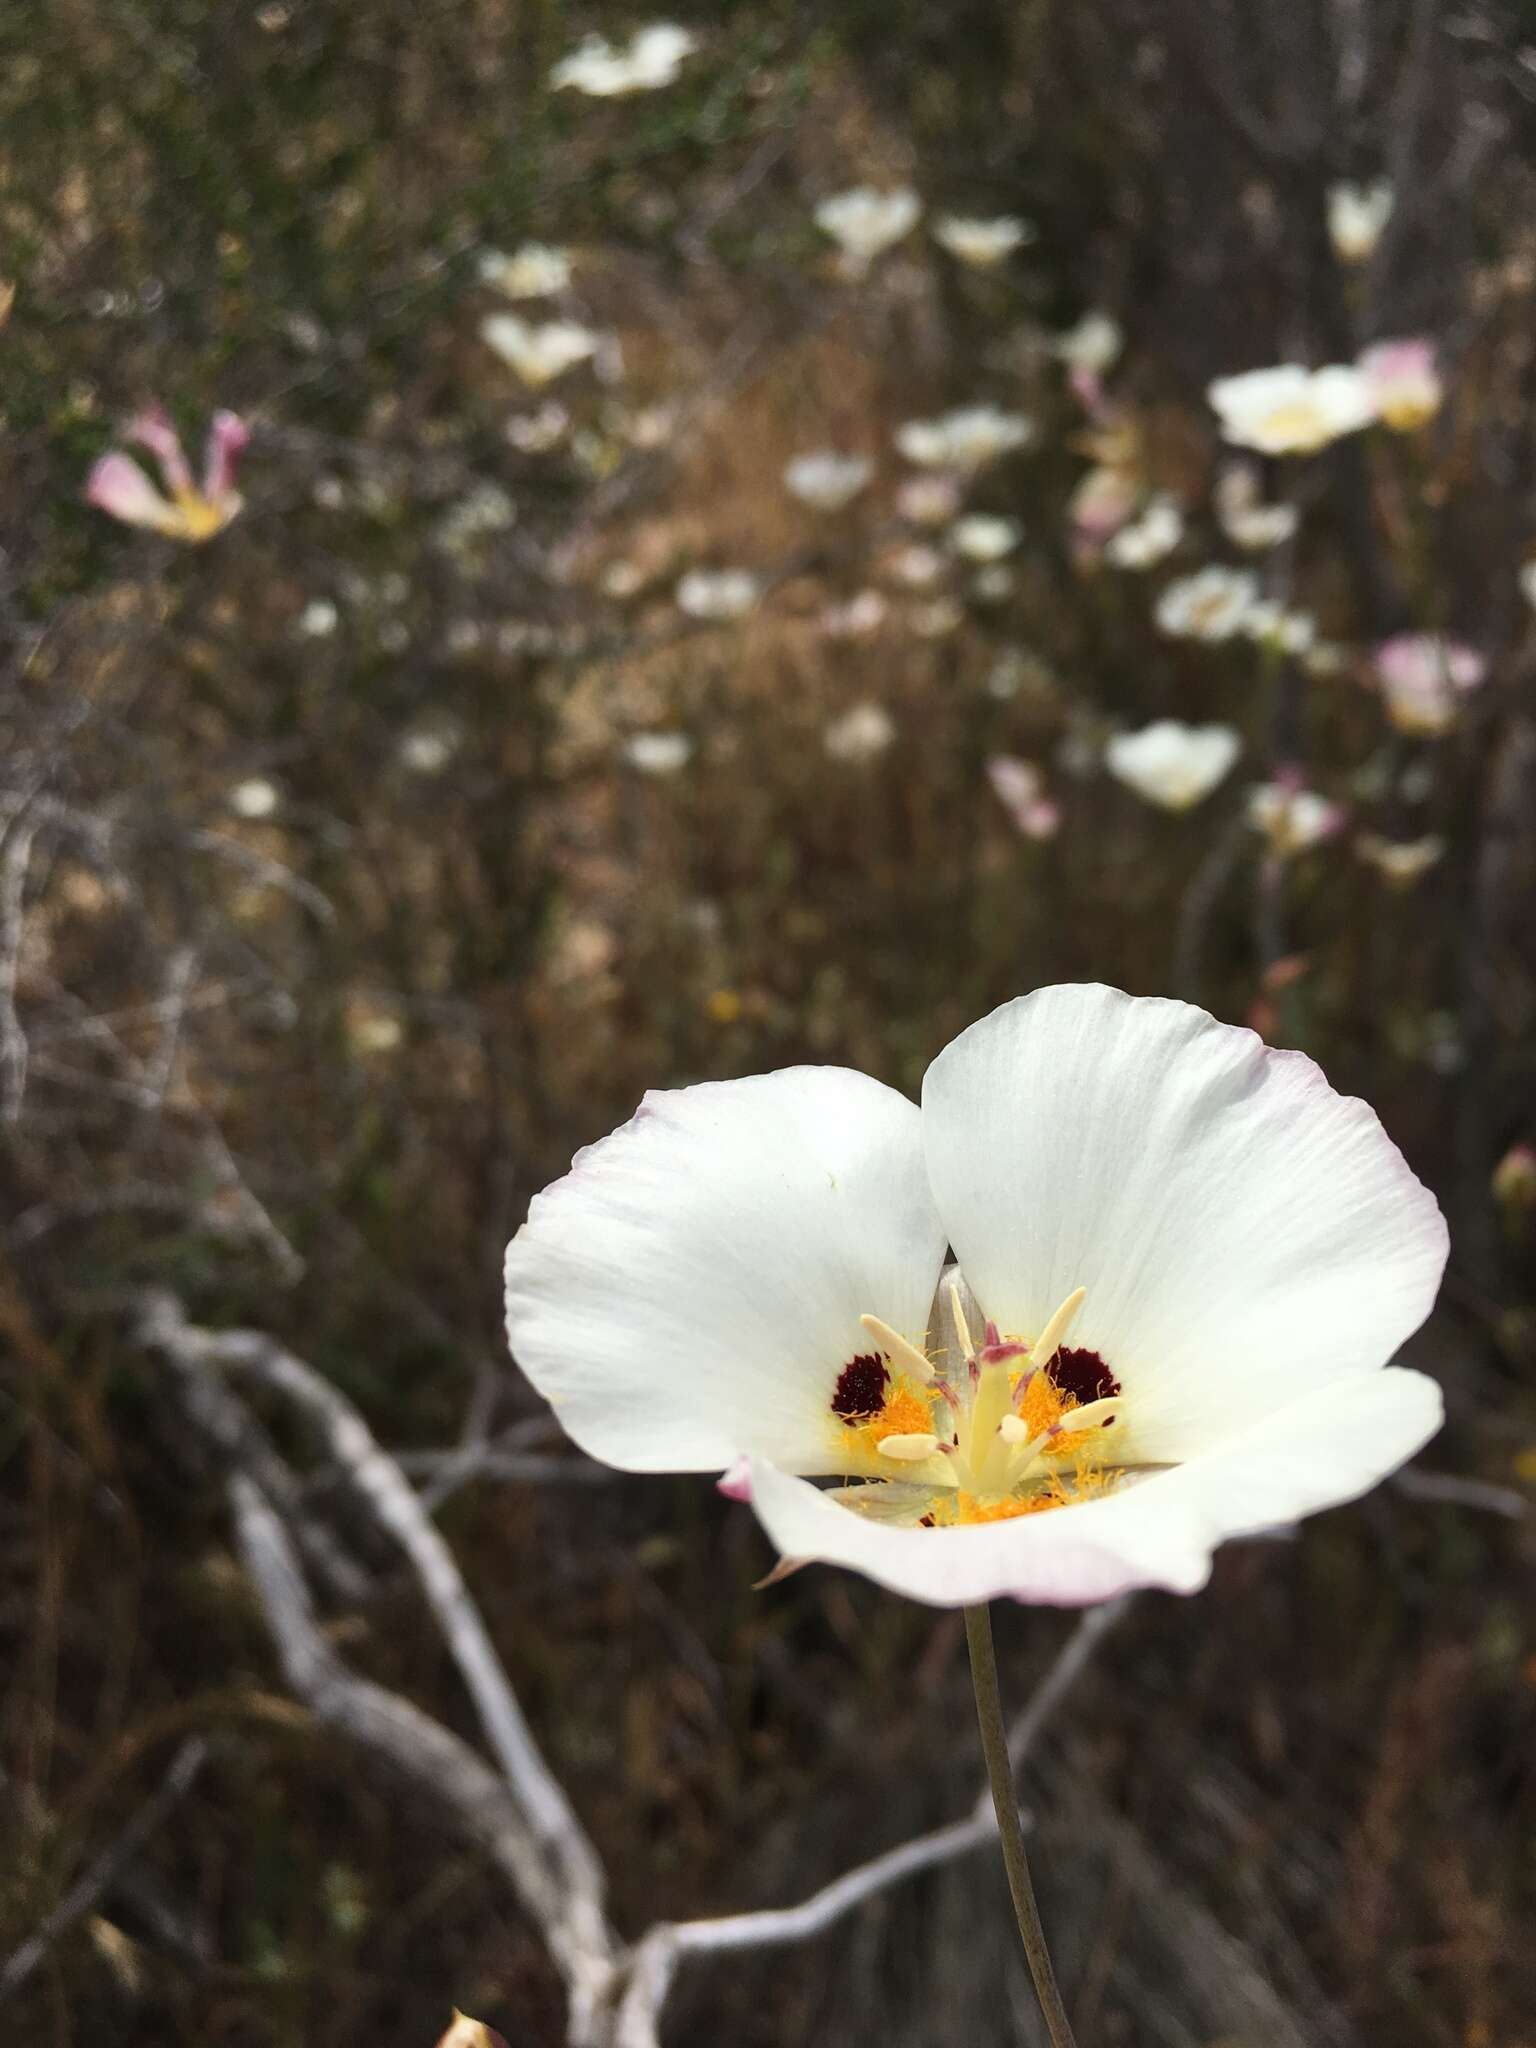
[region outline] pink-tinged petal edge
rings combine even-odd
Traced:
[[[234,498],[235,464],[251,439],[251,429],[239,415],[228,409],[214,413],[210,426],[205,453],[204,495],[216,505]]]
[[[87,502],[124,523],[164,533],[175,531],[177,520],[175,510],[159,492],[139,463],[117,450],[99,459],[90,472],[84,494]]]
[[[127,440],[147,448],[159,464],[167,483],[173,491],[193,491],[194,482],[179,435],[164,408],[152,403],[126,425],[124,435]]]
[[[1084,1502],[1009,1521],[934,1529],[895,1527],[858,1514],[805,1481],[756,1459],[751,1466],[754,1511],[783,1558],[842,1565],[924,1605],[957,1606],[998,1598],[1043,1605],[1087,1606],[1139,1588],[1192,1594],[1207,1584],[1215,1550],[1223,1541],[1287,1526],[1310,1514],[1355,1500],[1419,1451],[1444,1419],[1438,1383],[1413,1370],[1387,1367],[1353,1379],[1327,1408],[1327,1431],[1319,1430],[1319,1405],[1307,1396],[1211,1452]]]

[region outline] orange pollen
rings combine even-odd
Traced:
[[[890,1436],[931,1432],[934,1426],[930,1402],[902,1383],[898,1382],[888,1394],[881,1411],[866,1425],[870,1441],[875,1444]]]
[[[1053,1492],[1025,1498],[1014,1497],[986,1500],[961,1492],[956,1499],[956,1519],[963,1524],[992,1523],[1026,1516],[1065,1504]]]

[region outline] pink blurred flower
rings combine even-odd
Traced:
[[[1140,492],[1136,482],[1122,470],[1105,465],[1098,465],[1088,470],[1080,480],[1070,499],[1068,511],[1074,546],[1090,556],[1096,555],[1116,532],[1130,520],[1137,508]]]
[[[1389,718],[1401,732],[1416,737],[1438,737],[1454,725],[1459,700],[1482,684],[1486,668],[1484,658],[1474,649],[1434,634],[1400,634],[1380,643],[1374,654],[1374,667]]]
[[[1060,807],[1046,794],[1043,775],[1036,765],[1020,758],[995,754],[986,761],[986,771],[990,784],[1021,835],[1031,840],[1042,841],[1054,838],[1060,826]]]
[[[99,459],[90,472],[85,493],[88,502],[124,523],[147,528],[183,542],[198,544],[221,532],[242,509],[243,500],[234,487],[235,463],[251,437],[246,423],[232,411],[218,411],[212,418],[206,445],[202,484],[195,481],[178,433],[163,408],[155,404],[133,419],[124,430],[124,439],[149,451],[159,469],[166,489],[162,490],[135,458],[117,449]]]
[[[1439,409],[1445,392],[1437,366],[1435,344],[1426,338],[1377,343],[1360,354],[1357,366],[1366,381],[1378,418],[1392,431],[1411,432],[1425,425]]]

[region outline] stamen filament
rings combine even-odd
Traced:
[[[960,1296],[960,1281],[958,1276],[951,1280],[949,1288],[950,1309],[957,1339],[962,1356],[969,1361],[974,1359],[976,1347],[967,1324]]]

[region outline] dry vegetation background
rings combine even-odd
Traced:
[[[428,2048],[456,2002],[528,2045],[562,2038],[560,1985],[502,1878],[290,1696],[231,1536],[224,1447],[145,1327],[145,1289],[171,1289],[199,1324],[270,1331],[350,1397],[431,1498],[534,1729],[608,1865],[616,1925],[782,1902],[964,1806],[978,1768],[960,1624],[821,1569],[754,1594],[769,1557],[753,1522],[700,1483],[597,1476],[549,1435],[499,1340],[498,1259],[531,1194],[654,1086],[814,1059],[864,1066],[910,1091],[947,1037],[1000,999],[1061,978],[1187,995],[1309,1052],[1375,1106],[1452,1218],[1453,1268],[1415,1358],[1444,1381],[1451,1419],[1424,1466],[1488,1489],[1391,1488],[1284,1541],[1235,1547],[1198,1600],[1145,1597],[1106,1640],[1031,1763],[1044,1907],[1084,2043],[1531,2048],[1536,1900],[1536,1352],[1530,1209],[1493,1193],[1498,1161],[1536,1131],[1536,641],[1517,571],[1536,538],[1536,8],[1398,0],[760,0],[697,12],[698,50],[667,89],[605,102],[546,85],[581,33],[640,21],[530,0],[58,0],[0,23],[0,274],[18,287],[0,342],[0,630],[5,638],[0,1000],[5,1230],[0,1278],[0,2035],[20,2048]],[[1378,334],[1435,337],[1449,396],[1423,436],[1346,441],[1304,466],[1291,578],[1346,663],[1299,697],[1254,650],[1159,636],[1153,577],[1084,566],[1068,542],[1083,420],[1044,341],[1095,307],[1126,331],[1112,386],[1148,476],[1186,505],[1185,570],[1217,551],[1208,379],[1271,361],[1345,359]],[[999,1872],[986,1854],[897,1888],[810,1945],[689,1966],[667,2012],[668,2042],[986,2044],[1032,2038]],[[1023,523],[1013,589],[941,631],[892,574],[900,422],[984,397],[1034,416],[1036,445],[984,472],[969,502]],[[285,1405],[249,1389],[237,1404],[299,1474],[291,1515],[344,1547],[321,1592],[331,1641],[350,1663],[476,1740],[460,1685],[411,1579]],[[90,463],[150,397],[193,430],[220,404],[252,420],[241,518],[198,550],[128,532],[81,502]],[[509,444],[506,416],[536,409],[478,334],[499,301],[477,259],[533,237],[577,251],[573,310],[622,346],[622,373],[561,383],[574,432],[542,455]],[[999,273],[964,273],[918,232],[849,284],[811,221],[816,201],[854,183],[913,184],[934,210],[1025,215],[1039,236]],[[1391,739],[1356,651],[1407,626],[1450,631],[1486,655],[1489,679],[1442,742]],[[1236,724],[1248,754],[1206,805],[1167,816],[1102,772],[1104,733],[1163,715]],[[1278,905],[1241,807],[1289,688],[1313,784],[1353,808],[1345,834],[1286,865]],[[1336,265],[1323,221],[1329,182],[1386,171],[1399,206],[1367,275]],[[785,496],[783,463],[824,444],[873,458],[870,492],[831,522]],[[700,625],[671,601],[696,563],[750,565],[770,588],[745,622]],[[1042,762],[1062,814],[1053,840],[1021,839],[984,774],[998,752]],[[1353,848],[1363,829],[1443,833],[1449,850],[1414,890],[1391,891]],[[1020,1700],[1067,1636],[1064,1615],[1001,1615],[1005,1686]],[[828,754],[828,725],[864,702],[889,712],[895,738],[865,759]],[[826,606],[873,586],[888,612],[866,638],[829,638]],[[658,729],[693,741],[677,773],[641,773],[625,742]],[[257,818],[233,794],[256,779],[277,797]]]

